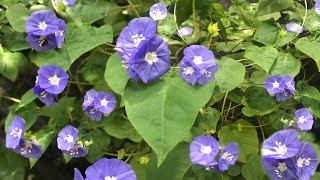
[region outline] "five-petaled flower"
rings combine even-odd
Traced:
[[[317,154],[315,150],[311,144],[305,142],[301,142],[300,145],[298,153],[294,156],[294,163],[299,179],[310,179],[310,177],[314,175],[317,168],[318,164]]]
[[[298,179],[296,175],[296,171],[293,163],[291,159],[290,158],[284,159],[277,159],[263,158],[263,166],[269,177],[273,180],[283,180],[287,179],[294,180]]]
[[[296,122],[297,126],[300,130],[307,131],[312,129],[313,123],[314,123],[312,114],[310,112],[307,108],[304,108],[297,110],[295,113]]]
[[[231,165],[234,165],[237,159],[240,152],[240,150],[237,143],[230,143],[221,150],[221,155],[219,159],[218,164],[219,171],[223,171],[228,170]]]
[[[300,25],[296,23],[290,23],[286,25],[286,27],[287,31],[297,33],[302,33],[304,30],[304,28]]]
[[[9,126],[7,130],[6,139],[6,148],[15,148],[19,146],[21,140],[23,139],[24,135],[24,128],[25,120],[19,116],[15,116],[15,117]]]
[[[76,142],[78,135],[78,130],[74,127],[70,125],[68,125],[62,129],[58,134],[57,142],[59,150],[64,150],[68,151],[72,149],[73,149],[76,144]]]
[[[192,35],[193,31],[193,29],[189,27],[183,27],[179,29],[176,34],[181,37],[183,37],[187,36]]]
[[[167,15],[167,11],[166,6],[160,3],[156,3],[158,4],[155,4],[150,8],[149,13],[150,17],[154,20],[157,21],[155,20],[160,20],[164,19]]]
[[[265,87],[269,94],[275,95],[277,101],[285,101],[291,97],[294,94],[295,90],[295,83],[292,77],[288,75],[283,76],[275,75],[273,76],[271,76],[264,81],[264,83]]]

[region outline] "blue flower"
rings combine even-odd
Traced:
[[[21,139],[19,144],[14,150],[14,152],[23,156],[23,157],[30,158],[40,158],[42,155],[42,147],[36,144],[35,142],[31,141],[26,141]]]
[[[304,30],[304,28],[300,25],[296,23],[290,23],[286,25],[286,27],[287,31],[297,33],[302,33]]]
[[[85,113],[91,120],[96,121],[100,121],[102,119],[103,113],[98,110],[95,106],[91,106],[84,108]]]
[[[25,120],[19,116],[15,116],[15,117],[9,126],[7,130],[6,139],[6,148],[15,148],[19,146],[21,140],[23,139],[24,135],[24,128]]]
[[[76,168],[74,168],[74,179],[72,180],[84,180],[84,179],[80,171]]]
[[[218,162],[218,166],[220,171],[223,171],[228,170],[231,165],[234,165],[237,159],[240,152],[240,150],[237,144],[238,143],[230,143],[221,150],[221,155]]]
[[[293,163],[291,159],[273,159],[263,158],[263,166],[268,175],[271,179],[272,180],[297,180],[296,171]]]
[[[197,83],[201,85],[208,83],[212,80],[213,80],[215,74],[218,69],[218,65],[215,62],[215,58],[212,52],[204,46],[196,45],[192,45],[184,49],[183,55],[184,53],[184,56],[180,65],[180,74],[183,79],[192,85],[194,85]]]
[[[57,40],[55,35],[53,34],[52,34],[45,36],[41,36],[32,34],[28,34],[26,38],[26,40],[30,46],[38,52],[40,52],[46,50],[52,50],[56,48],[57,46]]]
[[[158,4],[155,4],[150,8],[149,13],[150,17],[154,20],[157,21],[155,20],[160,20],[164,19],[167,15],[167,11],[166,6],[160,3],[156,3]]]
[[[181,37],[183,37],[187,36],[192,35],[193,31],[193,29],[189,27],[183,27],[179,29],[176,34]]]
[[[26,23],[26,30],[28,34],[31,34],[41,36],[46,36],[52,34],[53,34],[58,31],[58,25],[59,21],[54,12],[50,10],[41,10],[34,12],[27,18]]]
[[[300,109],[295,112],[295,116],[297,127],[301,130],[306,131],[311,130],[314,122],[313,117],[309,110],[307,108],[304,108]]]
[[[64,153],[72,157],[77,158],[86,156],[88,154],[88,150],[86,149],[81,145],[75,145],[73,148],[67,151],[68,150],[62,150]]]
[[[97,95],[97,93],[94,89],[90,89],[92,90],[87,91],[84,97],[84,101],[82,106],[85,108],[89,107],[94,105],[94,101]]]
[[[315,4],[315,12],[320,15],[320,0],[318,0]]]
[[[55,102],[58,102],[58,98],[57,95],[52,94],[46,91],[41,88],[40,87],[38,84],[36,84],[32,91],[32,92],[38,96],[39,100],[45,104],[45,105],[49,107],[54,105]]]
[[[58,48],[62,48],[62,43],[64,42],[66,27],[65,21],[61,19],[59,19],[58,24],[58,30],[54,33],[56,40],[56,45]]]
[[[78,135],[78,130],[74,127],[70,125],[68,125],[62,129],[58,134],[57,142],[58,146],[59,149],[62,150],[71,151],[69,150],[73,149],[76,144],[76,142]]]
[[[315,150],[312,145],[305,142],[301,142],[300,145],[298,153],[294,156],[294,164],[298,175],[300,180],[306,180],[310,179],[310,177],[314,175],[318,165],[317,154]]]
[[[275,95],[277,101],[285,101],[291,97],[294,94],[295,90],[295,86],[294,88],[295,83],[293,79],[293,78],[288,75],[284,76],[274,75],[276,76],[271,76],[265,80],[264,84],[269,94]]]
[[[55,2],[56,4],[61,3],[62,3],[66,6],[68,7],[73,6],[76,2],[76,0],[55,0]]]

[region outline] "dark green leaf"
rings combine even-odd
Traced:
[[[175,17],[177,25],[180,26],[180,24],[187,20],[192,13],[193,12],[192,7],[192,1],[194,0],[178,0],[175,5]]]
[[[243,165],[241,172],[244,178],[248,180],[263,180],[264,178],[265,175],[266,177],[262,164],[262,160],[261,155],[253,154],[252,154],[248,156],[247,164]]]
[[[289,76],[294,77],[300,72],[300,68],[301,64],[300,60],[296,59],[292,54],[283,52],[279,52],[277,58],[275,62],[271,68],[269,72],[272,75],[291,75]]]
[[[255,45],[247,47],[247,48],[245,52],[245,56],[257,64],[261,67],[267,72],[269,72],[269,71],[277,57],[278,53],[277,49],[274,48],[270,46],[264,46],[260,48],[257,46],[253,46]]]
[[[21,4],[15,4],[11,6],[6,10],[6,15],[9,22],[13,29],[18,32],[25,32],[25,26],[26,20],[29,15],[29,12],[27,8]]]
[[[259,0],[257,11],[257,15],[259,16],[269,14],[280,11],[287,9],[292,6],[290,0]]]

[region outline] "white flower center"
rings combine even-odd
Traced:
[[[299,157],[297,160],[297,165],[300,169],[301,168],[304,166],[308,166],[310,163],[311,158],[306,158],[308,159]]]
[[[144,36],[142,35],[144,34],[137,35],[139,34],[134,34],[136,35],[132,35],[131,37],[133,40],[136,47],[139,45],[140,41],[145,40]]]
[[[292,83],[291,82],[287,82],[285,83],[288,88],[293,88],[294,87]]]
[[[103,179],[106,180],[116,180],[118,179],[114,176],[107,176]]]
[[[210,72],[206,70],[202,70],[201,72],[201,76],[202,75],[208,78],[209,77],[211,77],[211,72]]]
[[[31,151],[33,147],[32,144],[33,143],[24,143],[23,147],[19,150],[21,150],[21,154],[24,155],[25,154],[32,153],[32,151]]]
[[[72,135],[71,134],[67,134],[64,138],[64,140],[68,142],[69,143],[74,142],[74,139]]]
[[[43,21],[38,24],[39,29],[44,30],[48,27],[47,26],[46,22]]]
[[[102,99],[100,102],[101,106],[107,106],[108,102],[106,99]]]
[[[37,84],[38,80],[38,76],[36,76],[36,79],[35,84]]]
[[[64,31],[62,30],[60,31],[55,32],[55,36],[61,36],[61,38],[64,34]]]
[[[276,146],[274,147],[273,147],[279,155],[284,156],[282,155],[286,154],[287,150],[288,150],[285,144],[281,145],[283,144],[280,142],[278,142],[276,141],[277,148]]]
[[[192,75],[194,73],[194,69],[192,67],[188,67],[183,69],[183,73],[186,75]]]
[[[301,26],[297,24],[293,24],[292,27],[291,27],[293,31],[299,32],[303,29],[302,28]]]
[[[46,91],[42,91],[40,94],[40,95],[42,98],[46,98],[47,94]]]
[[[147,64],[152,64],[157,62],[158,60],[158,58],[156,52],[148,52],[145,56],[145,61],[149,63]]]
[[[279,84],[280,85],[276,80],[273,84],[272,82],[273,88],[279,88]]]
[[[93,103],[94,98],[90,97],[89,96],[86,100],[86,102],[90,104],[92,101]]]
[[[235,157],[232,155],[227,151],[220,157],[225,160],[230,161]]]
[[[94,107],[91,109],[90,109],[89,113],[91,114],[95,114],[98,110]]]
[[[20,138],[22,133],[22,129],[21,129],[17,127],[15,127],[15,128],[11,130],[10,135],[11,135],[17,138]]]
[[[193,62],[197,65],[202,64],[202,56],[194,56]]]
[[[280,93],[284,96],[288,96],[287,90],[286,92],[285,90]]]
[[[303,123],[307,121],[306,117],[304,116],[300,116],[302,117],[299,117],[298,121],[301,123]]]
[[[286,164],[284,163],[279,163],[277,169],[275,169],[276,174],[278,177],[282,177],[282,174],[285,173],[283,172],[287,170]]]
[[[54,76],[49,78],[48,80],[49,80],[51,85],[57,85],[55,86],[59,85],[60,79],[60,78],[55,75]]]
[[[201,149],[200,150],[202,153],[209,154],[212,152],[212,148],[209,146],[201,146]]]

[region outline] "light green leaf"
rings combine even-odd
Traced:
[[[15,31],[19,32],[23,32],[27,31],[25,29],[26,20],[29,15],[29,11],[28,10],[24,5],[20,4],[15,4],[11,6],[6,10],[6,16],[10,24]]]
[[[126,71],[124,67],[122,66],[122,62],[118,53],[116,53],[111,56],[110,57],[107,62],[104,77],[108,84],[111,89],[115,92],[123,96],[125,86],[127,83],[129,79],[129,77],[126,73]]]
[[[158,166],[160,166],[169,152],[178,144],[189,131],[196,118],[199,109],[207,103],[211,97],[213,92],[214,82],[205,85],[200,87],[198,86],[194,87],[184,81],[180,77],[168,78],[158,80],[151,83],[145,84],[141,82],[137,83],[133,81],[129,81],[125,89],[124,96],[126,111],[129,119],[135,128],[152,149],[156,152],[158,159]]]
[[[265,175],[265,172],[262,165],[262,160],[261,155],[253,154],[252,154],[248,156],[248,160],[247,164],[244,164],[241,170],[241,173],[245,179],[250,180],[263,180]]]
[[[216,131],[217,124],[219,120],[220,116],[221,113],[216,109],[209,107],[205,108],[207,109],[202,110],[201,108],[200,113],[199,115],[198,115],[195,127],[196,127],[203,131],[210,131],[210,133],[214,134]]]
[[[319,71],[320,71],[320,52],[319,54],[320,46],[320,41],[314,40],[312,40],[307,37],[302,37],[304,38],[300,38],[295,44],[296,48],[300,50],[302,52],[312,58],[316,63]]]
[[[255,34],[253,39],[257,41],[258,42],[262,43],[266,45],[273,45],[277,42],[276,41],[278,38],[279,31],[280,29],[276,26],[272,24],[268,23],[262,23],[264,24],[260,25]]]
[[[246,10],[241,6],[240,6],[235,5],[231,6],[230,10],[235,12],[239,17],[247,26],[256,28],[260,26],[261,24],[261,22],[255,17],[254,13],[250,12],[251,11]]]
[[[293,54],[283,52],[279,52],[276,60],[269,72],[272,75],[290,75],[291,77],[295,77],[300,71],[301,62],[292,55]]]
[[[24,180],[25,172],[25,159],[21,156],[15,153],[10,149],[7,149],[1,146],[0,151],[0,179],[7,180]]]
[[[88,136],[90,140],[91,138],[93,142],[94,143],[89,146],[88,154],[86,157],[86,158],[90,163],[94,163],[95,161],[99,159],[104,155],[106,150],[110,144],[111,142],[111,138],[105,132],[100,129],[95,129],[89,133]]]
[[[38,97],[36,96],[38,95],[33,94],[32,89],[29,90],[22,96],[20,101],[15,108],[15,112],[16,111],[21,108],[29,104]]]
[[[305,27],[310,31],[316,31],[320,29],[320,18],[319,14],[318,14],[314,11],[308,10],[307,16],[305,22],[304,27]]]
[[[256,13],[259,16],[269,14],[280,11],[287,9],[292,6],[291,5],[290,0],[259,0],[258,7]]]
[[[259,150],[259,141],[258,136],[256,130],[252,125],[252,124],[245,120],[242,119],[237,121],[233,124],[222,127],[218,134],[219,139],[222,146],[225,146],[230,143],[233,142],[237,143],[240,149],[238,160],[244,163],[248,162],[247,161],[247,156],[250,154],[258,154]],[[243,126],[245,127],[240,127]]]
[[[1,59],[0,57],[0,73],[12,81],[15,81],[19,73],[19,71],[27,62],[27,60],[25,56],[20,52],[10,53],[12,52],[4,52],[3,58]]]
[[[254,62],[261,67],[267,72],[269,72],[269,71],[277,57],[278,53],[277,49],[274,48],[270,46],[264,46],[260,48],[257,46],[252,45],[252,46],[247,47],[247,48],[245,52],[245,57],[246,57]]]

